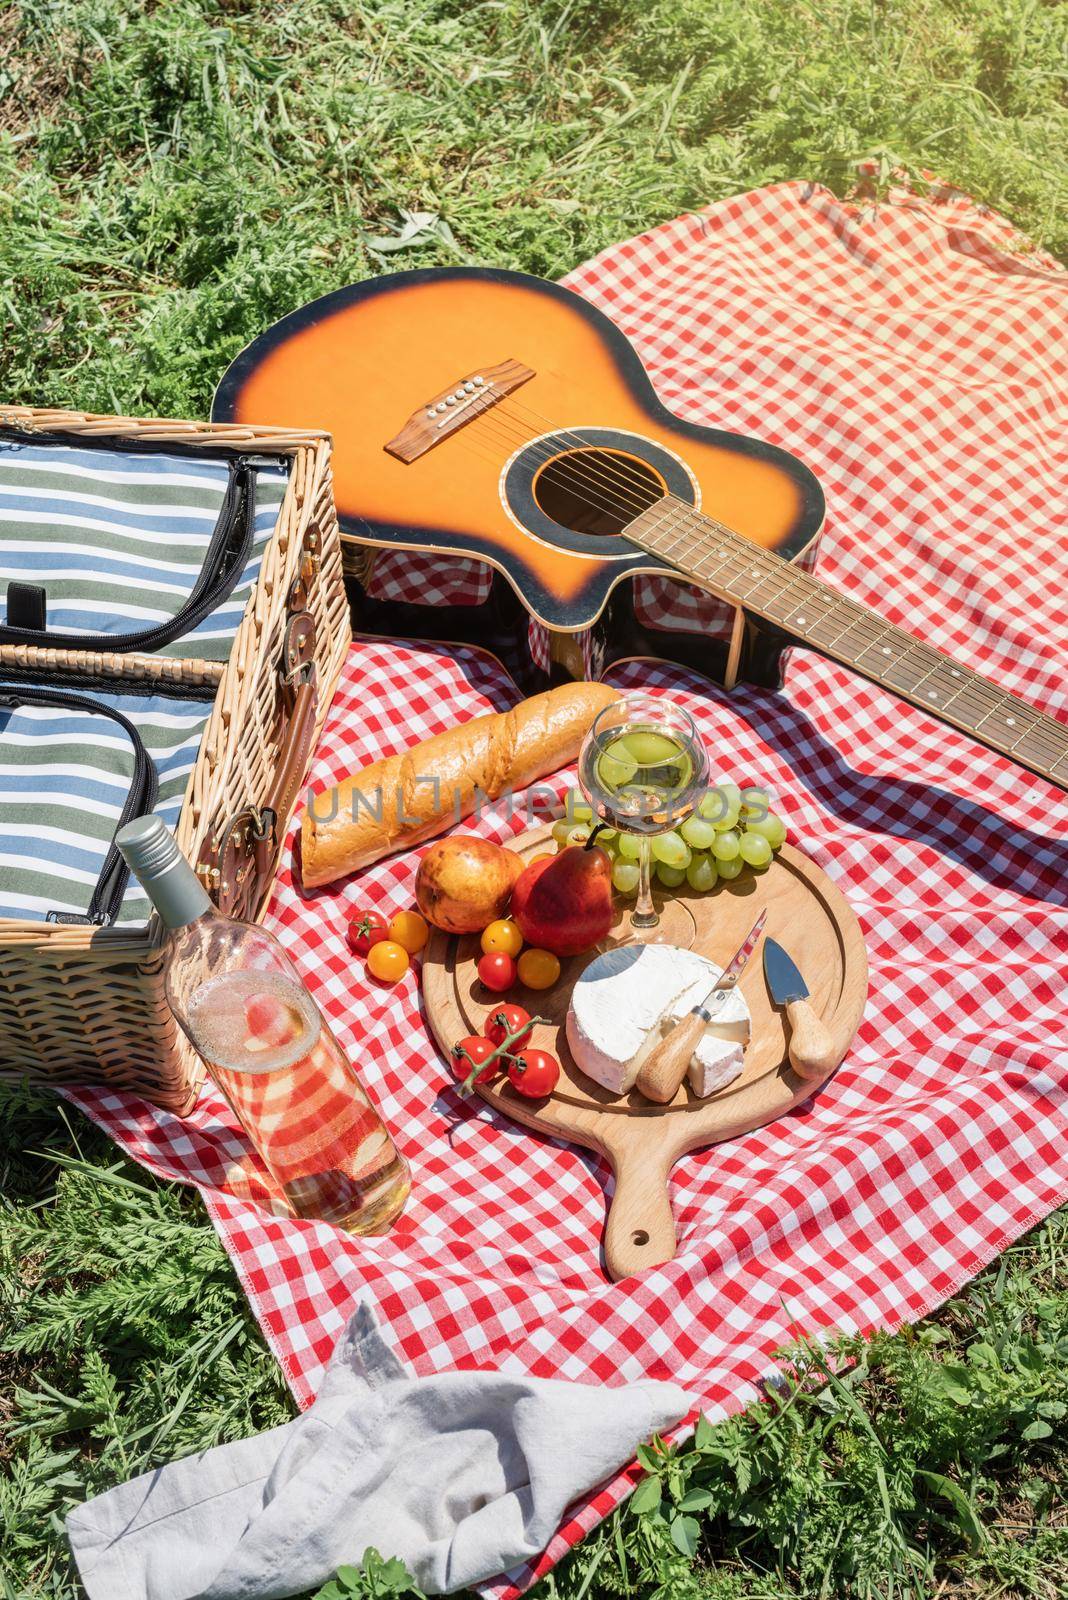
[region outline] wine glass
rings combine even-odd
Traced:
[[[696,935],[696,924],[686,905],[667,897],[658,911],[651,892],[652,841],[655,836],[671,834],[694,810],[706,791],[708,772],[707,751],[691,717],[682,707],[659,697],[636,692],[606,707],[596,718],[580,750],[578,778],[596,818],[637,841],[637,900],[628,922],[611,943],[661,943],[689,949]]]

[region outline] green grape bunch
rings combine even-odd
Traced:
[[[757,872],[765,871],[787,838],[786,822],[772,808],[772,796],[766,788],[756,785],[743,788],[725,779],[708,789],[695,810],[678,828],[650,839],[655,879],[666,889],[677,889],[685,883],[692,892],[705,893],[739,877],[747,868]],[[636,835],[601,826],[595,840],[612,858],[612,884],[619,895],[631,899],[638,891],[640,842]],[[593,812],[579,789],[565,795],[564,816],[552,826],[552,836],[558,848],[586,842],[595,825]]]
[[[760,872],[766,869],[786,839],[786,824],[772,808],[772,797],[764,787],[751,786],[744,789],[725,779],[709,789],[692,815],[683,822],[676,834],[665,835],[653,841],[653,852],[658,861],[657,876],[669,888],[678,882],[673,873],[665,880],[658,864],[665,858],[656,847],[676,838],[686,849],[685,858],[668,842],[669,861],[676,869],[681,867],[689,889],[703,893],[715,888],[718,883],[735,880],[747,868]]]

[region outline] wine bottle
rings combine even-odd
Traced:
[[[165,984],[170,1007],[261,1158],[280,1197],[297,1217],[324,1220],[356,1234],[383,1233],[402,1210],[410,1190],[410,1172],[377,1110],[278,940],[261,928],[234,920],[216,909],[161,818],[146,815],[121,828],[115,842],[167,928]]]

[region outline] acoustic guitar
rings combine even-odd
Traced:
[[[762,441],[686,422],[662,406],[634,349],[609,319],[569,289],[522,274],[485,269],[431,269],[401,273],[345,288],[287,316],[251,344],[228,369],[215,396],[213,420],[324,428],[333,433],[335,493],[342,535],[360,545],[455,554],[488,562],[557,639],[599,630],[602,660],[634,649],[605,642],[635,573],[674,573],[729,602],[735,621],[721,647],[702,640],[700,666],[732,685],[740,671],[759,682],[773,682],[781,649],[799,643],[845,665],[1064,789],[1068,787],[1068,728],[806,571],[824,517],[824,498],[814,474],[790,453]]]

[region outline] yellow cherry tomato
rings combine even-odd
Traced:
[[[426,944],[429,932],[428,925],[424,918],[416,911],[403,911],[394,916],[389,924],[388,939],[400,945],[409,954],[418,953]]]
[[[523,944],[522,934],[515,922],[508,918],[493,920],[481,933],[481,947],[484,954],[502,953],[514,958],[518,956]]]
[[[372,946],[367,957],[367,966],[372,975],[380,980],[392,983],[400,979],[409,967],[409,953],[396,940],[386,939]]]
[[[534,990],[543,990],[552,986],[560,976],[561,967],[559,959],[552,953],[544,949],[532,948],[524,951],[518,962],[518,976],[523,985]]]

